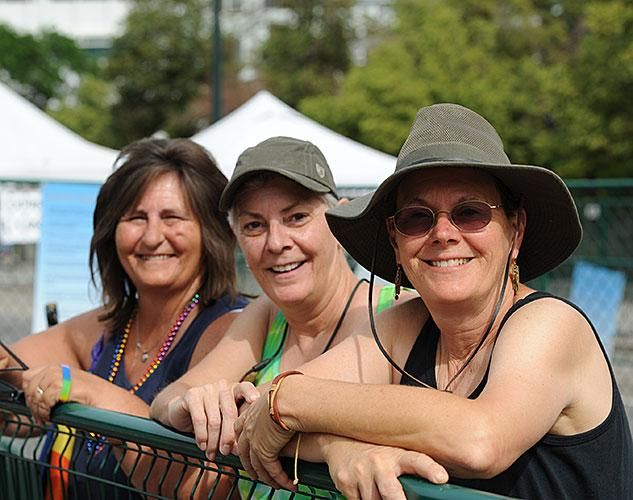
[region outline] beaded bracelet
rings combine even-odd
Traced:
[[[270,387],[268,394],[268,401],[269,415],[274,422],[285,431],[290,431],[291,429],[281,420],[278,409],[276,398],[278,392],[284,379],[288,376],[296,374],[304,375],[302,372],[295,370],[290,370],[281,373],[275,377]]]
[[[59,402],[65,402],[69,401],[71,389],[71,374],[70,367],[65,364],[61,364],[62,372],[62,385],[59,396]]]

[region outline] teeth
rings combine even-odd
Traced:
[[[160,254],[162,255],[143,255],[139,257],[143,260],[165,260],[171,257],[169,256],[171,255],[166,255]]]
[[[286,272],[291,271],[299,267],[301,263],[293,263],[289,264],[276,266],[272,266],[272,270],[276,272]]]
[[[429,261],[430,265],[434,267],[449,267],[462,265],[467,263],[471,260],[467,258],[462,258],[460,259],[451,259],[435,261]]]

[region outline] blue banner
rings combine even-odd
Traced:
[[[100,292],[90,284],[90,272],[88,266],[90,241],[92,236],[92,218],[97,195],[100,188],[98,184],[47,183],[42,185],[42,207],[40,233],[40,238],[37,248],[35,267],[32,331],[37,332],[47,328],[46,305],[52,303],[56,305],[59,322],[96,307],[100,304]]]

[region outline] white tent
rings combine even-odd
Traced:
[[[111,172],[117,151],[89,142],[62,125],[0,82],[0,180],[27,181],[41,182],[46,181],[103,182]]]
[[[394,171],[395,165],[394,157],[354,141],[323,126],[301,114],[268,92],[262,90],[237,109],[214,124],[194,135],[192,139],[207,148],[216,159],[223,173],[230,177],[239,155],[247,148],[253,146],[269,137],[283,135],[311,141],[321,149],[331,167],[335,181],[340,188],[373,188]]]

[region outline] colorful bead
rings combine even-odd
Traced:
[[[176,322],[172,327],[167,337],[154,360],[151,364],[146,372],[139,380],[129,391],[132,394],[136,393],[138,390],[156,370],[160,364],[165,358],[172,345],[175,338],[182,325],[190,313],[200,302],[198,293],[196,293],[182,312]],[[121,360],[125,351],[136,313],[134,310],[124,329],[118,345],[115,350],[113,358],[110,367],[110,372],[107,378],[109,382],[113,383],[118,372]],[[105,441],[104,437],[93,433],[89,433],[91,438],[87,440],[87,446],[91,453],[93,446],[98,453],[103,447]]]

